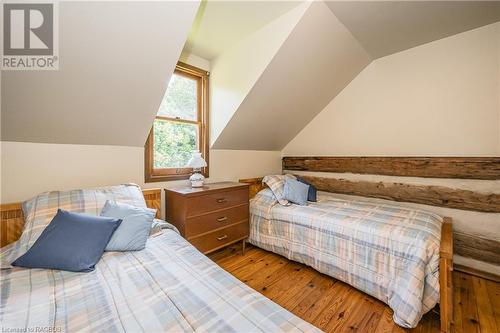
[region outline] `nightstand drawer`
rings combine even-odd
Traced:
[[[177,227],[183,237],[205,254],[242,240],[243,253],[245,248],[245,241],[249,233],[249,188],[248,184],[229,182],[219,182],[217,183],[209,183],[200,188],[184,187],[165,189],[166,199],[166,217],[168,221]]]
[[[210,252],[242,239],[248,237],[249,227],[248,221],[246,221],[241,223],[211,232],[204,235],[188,239],[191,244],[195,246],[198,250],[204,253]]]
[[[221,209],[227,208],[241,204],[248,203],[248,188],[242,188],[233,190],[209,194],[197,196],[189,197],[187,201],[188,208],[187,209],[187,217],[195,216],[201,214],[210,212]]]
[[[198,216],[188,218],[186,222],[185,237],[192,237],[201,234],[242,221],[248,220],[249,216],[249,205],[247,203],[241,205]]]

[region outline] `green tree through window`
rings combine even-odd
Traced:
[[[146,181],[150,181],[187,178],[192,170],[186,166],[194,151],[201,151],[204,158],[208,160],[208,130],[207,126],[208,112],[207,98],[208,90],[208,73],[194,67],[179,63],[169,82],[166,92],[161,102],[159,109],[146,145]],[[208,167],[205,171],[207,177]]]
[[[154,168],[160,169],[163,168],[182,168],[186,166],[191,156],[193,151],[197,150],[197,130],[196,125],[171,122],[162,120],[155,120],[153,132],[154,132]]]

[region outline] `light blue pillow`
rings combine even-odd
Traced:
[[[285,178],[284,191],[284,198],[289,201],[296,204],[301,205],[307,205],[308,194],[309,190],[309,185],[305,184],[294,179],[289,178]]]
[[[106,247],[105,251],[136,251],[144,249],[149,236],[152,224],[156,214],[156,210],[148,208],[137,207],[126,204],[108,200],[105,204],[100,215],[104,217],[110,217],[122,219],[122,222],[119,228],[114,233]]]
[[[23,255],[15,260],[11,265],[29,268],[38,268],[53,269],[77,272],[89,272],[94,270],[96,264],[100,259],[108,242],[117,228],[122,223],[120,219],[95,216],[86,214],[69,212],[59,209],[55,216],[29,250]]]

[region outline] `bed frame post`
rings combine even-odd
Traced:
[[[451,218],[444,217],[441,233],[440,258],[439,266],[440,272],[440,322],[441,332],[451,332],[451,325],[453,322],[453,278],[452,274],[453,270],[453,245],[452,222]]]

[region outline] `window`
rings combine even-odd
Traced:
[[[187,179],[191,175],[192,169],[186,166],[194,151],[200,151],[204,159],[208,162],[208,73],[198,68],[179,62],[171,78],[146,143],[145,148],[145,181],[149,182],[182,179]],[[208,178],[208,166],[201,171]]]

